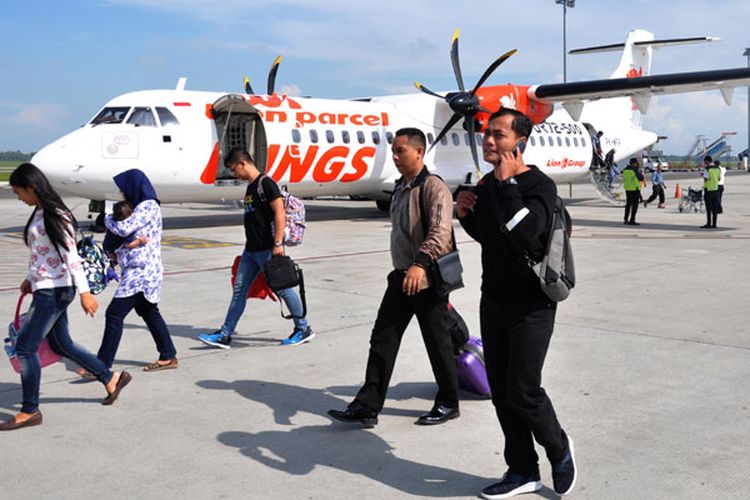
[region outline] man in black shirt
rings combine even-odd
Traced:
[[[543,446],[551,463],[555,492],[563,495],[572,489],[576,476],[573,443],[560,426],[551,402],[541,385],[541,373],[554,325],[556,306],[542,291],[538,278],[527,263],[526,256],[538,261],[544,253],[556,198],[556,185],[534,165],[525,165],[522,153],[533,124],[525,115],[515,110],[502,108],[490,117],[483,141],[484,159],[494,166],[494,171],[486,175],[474,189],[459,192],[457,199],[457,215],[466,232],[481,244],[483,269],[480,323],[487,370],[493,401],[505,438],[504,454],[508,469],[501,481],[485,488],[481,495],[489,500],[504,498],[541,489],[538,458],[534,448],[534,439]]]
[[[225,165],[237,178],[249,181],[244,200],[244,225],[246,241],[237,271],[232,297],[223,326],[215,332],[201,334],[197,337],[206,344],[226,349],[230,347],[232,334],[245,309],[248,291],[259,272],[263,271],[267,262],[274,256],[284,254],[283,239],[284,241],[285,213],[284,199],[277,184],[270,178],[261,174],[250,155],[243,148],[233,148],[225,159]],[[276,292],[284,301],[293,317],[295,328],[290,336],[282,341],[282,345],[296,345],[309,341],[314,335],[306,320],[302,303],[296,289],[290,288]]]

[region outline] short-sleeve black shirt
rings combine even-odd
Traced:
[[[244,224],[246,240],[245,249],[251,251],[269,250],[273,248],[274,242],[271,224],[274,218],[273,210],[271,209],[270,202],[282,196],[279,187],[273,179],[263,175],[248,185],[243,203],[244,207]],[[261,178],[263,183],[263,196],[260,195],[258,188]]]

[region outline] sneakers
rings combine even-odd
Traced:
[[[481,493],[482,497],[489,500],[496,500],[509,498],[518,495],[537,491],[542,488],[542,483],[538,472],[529,475],[513,473],[509,471],[503,476],[500,482],[493,484],[483,489]]]
[[[555,492],[560,495],[564,495],[568,493],[573,489],[576,480],[577,472],[574,455],[574,447],[572,439],[566,434],[565,436],[567,441],[566,452],[565,456],[562,461],[552,465],[552,470],[553,484]]]
[[[231,346],[231,336],[223,335],[220,330],[213,333],[199,334],[198,339],[205,344],[215,347],[225,349],[229,349]]]
[[[282,340],[281,345],[297,345],[302,344],[311,340],[315,335],[311,328],[309,326],[304,330],[296,330],[286,339]]]

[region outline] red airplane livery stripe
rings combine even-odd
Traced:
[[[191,106],[191,103],[189,102],[173,102],[173,105],[176,106]]]

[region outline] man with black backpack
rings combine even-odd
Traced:
[[[244,201],[244,223],[246,242],[238,267],[231,300],[224,323],[219,331],[197,335],[199,340],[208,345],[228,349],[231,345],[231,337],[245,309],[248,290],[259,273],[264,271],[266,264],[275,256],[284,255],[285,206],[284,199],[276,182],[267,176],[261,174],[249,153],[242,148],[236,147],[231,150],[225,159],[224,164],[237,178],[249,181]],[[314,335],[305,317],[305,309],[298,293],[293,287],[275,291],[286,304],[291,314],[295,325],[292,334],[282,341],[282,345],[297,345],[310,341]]]
[[[489,117],[483,143],[484,159],[494,166],[494,170],[483,178],[474,189],[460,191],[457,198],[457,215],[466,232],[482,245],[482,293],[480,305],[480,322],[486,365],[493,403],[505,437],[504,457],[509,468],[502,479],[481,491],[485,499],[500,499],[541,489],[538,457],[534,447],[534,440],[544,447],[551,465],[555,491],[562,496],[573,488],[576,476],[573,443],[559,423],[551,402],[541,385],[542,368],[554,327],[556,304],[530,263],[543,261],[548,255],[549,235],[555,221],[557,198],[555,183],[534,166],[524,164],[522,153],[533,127],[530,119],[516,110],[503,108]]]
[[[426,141],[424,133],[414,127],[397,130],[392,146],[393,160],[402,177],[396,184],[390,205],[391,229],[390,246],[393,269],[387,276],[387,287],[381,302],[372,332],[364,383],[354,399],[345,410],[331,410],[327,413],[337,420],[369,427],[375,426],[385,401],[386,395],[403,335],[411,319],[416,315],[438,389],[432,409],[418,418],[415,423],[419,425],[434,425],[444,423],[459,416],[457,369],[449,327],[448,296],[439,293],[427,273],[438,258],[448,254],[453,249],[452,230],[452,216],[453,202],[449,189],[439,177],[430,175],[423,163]]]

